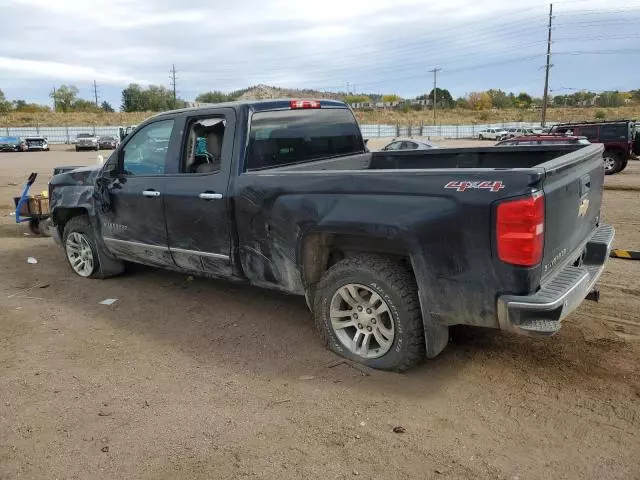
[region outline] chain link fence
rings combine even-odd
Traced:
[[[87,133],[99,136],[112,136],[118,138],[119,133],[118,127],[108,126],[73,126],[51,127],[0,127],[0,136],[17,137],[41,136],[47,138],[49,144],[69,144],[73,142],[79,133]]]
[[[449,139],[467,139],[476,138],[480,131],[490,128],[509,128],[513,127],[532,128],[539,128],[539,123],[531,122],[514,122],[510,123],[475,124],[471,125],[404,125],[382,124],[364,124],[360,126],[364,138],[391,137],[429,137]],[[13,136],[18,137],[41,136],[46,137],[50,144],[71,144],[80,133],[90,133],[99,136],[111,136],[118,137],[118,127],[108,126],[63,126],[61,127],[0,127],[0,136]]]

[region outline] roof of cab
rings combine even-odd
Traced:
[[[173,110],[160,113],[154,116],[174,115],[184,113],[197,113],[200,111],[204,112],[211,109],[218,108],[237,108],[246,106],[255,111],[261,111],[285,109],[290,109],[290,101],[295,99],[292,98],[288,99],[277,99],[261,100],[237,101],[203,105],[199,106]],[[320,102],[322,108],[349,108],[344,102],[333,100],[322,99],[318,100],[302,98],[294,100],[312,100]]]

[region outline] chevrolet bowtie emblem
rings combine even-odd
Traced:
[[[583,199],[580,204],[578,211],[578,216],[583,218],[586,214],[588,210],[589,206],[589,199]]]

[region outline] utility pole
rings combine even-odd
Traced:
[[[550,62],[551,56],[551,44],[552,28],[553,10],[553,6],[554,5],[550,4],[549,14],[548,29],[548,40],[547,44],[546,65],[546,69],[544,89],[542,112],[541,122],[541,126],[545,128],[546,118],[546,113],[548,102],[549,73],[551,66],[552,66]]]
[[[54,110],[53,108],[54,113],[55,113],[57,109],[56,92],[56,88],[54,85],[52,93],[53,102],[53,104]]]
[[[94,79],[93,84],[93,86],[95,102],[96,107],[98,107],[98,93],[96,81]]]
[[[429,71],[433,73],[434,82],[433,91],[433,121],[434,127],[437,123],[437,72],[442,70],[439,68],[435,68]]]
[[[174,110],[177,106],[176,87],[176,73],[175,64],[173,64],[170,72],[171,76],[171,84],[173,91],[173,106]]]

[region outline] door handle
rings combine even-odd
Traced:
[[[162,194],[158,191],[154,190],[144,190],[142,193],[143,196],[148,197],[158,197]]]
[[[205,200],[209,200],[222,199],[224,195],[217,193],[204,192],[199,194],[199,198]]]

